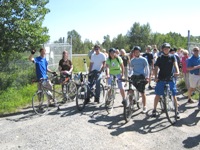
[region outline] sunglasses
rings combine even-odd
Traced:
[[[199,50],[192,50],[195,52],[199,52]]]
[[[95,48],[95,50],[99,50],[99,48]]]

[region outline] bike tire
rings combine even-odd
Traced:
[[[87,95],[87,87],[85,86],[80,86],[77,91],[76,98],[76,106],[79,111],[82,111],[85,107]]]
[[[74,81],[70,81],[67,85],[67,90],[68,98],[72,101],[74,101],[77,94],[77,86],[75,82]]]
[[[35,93],[32,98],[32,107],[35,113],[39,115],[43,115],[47,113],[49,105],[48,97],[46,93],[43,91],[39,91]]]
[[[99,103],[104,103],[105,101],[105,89],[103,85],[104,84],[100,84],[100,94]]]
[[[113,110],[113,105],[114,105],[114,96],[113,95],[114,93],[112,91],[111,92],[110,94],[108,94],[109,93],[109,90],[107,92],[105,97],[105,108],[106,108],[106,110],[108,112],[109,115],[112,111]],[[111,89],[110,89],[111,90]]]
[[[165,95],[164,97],[164,101],[165,111],[168,121],[173,125],[176,123],[177,119],[177,109],[175,103],[175,101],[174,101],[172,96],[170,94],[168,90],[167,90]]]
[[[142,108],[143,104],[142,102],[142,98],[140,98],[140,95],[138,90],[134,90],[134,93],[137,105],[138,109]]]
[[[128,106],[123,105],[124,109],[123,112],[124,118],[126,122],[126,123],[130,121],[133,111],[134,104],[133,101],[133,96],[134,95],[130,94],[129,90],[127,93],[126,100],[129,101]]]

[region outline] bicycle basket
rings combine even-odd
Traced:
[[[54,78],[50,81],[54,84],[60,84],[60,80],[59,77],[56,77]]]

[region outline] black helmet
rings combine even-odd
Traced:
[[[138,46],[134,46],[136,47],[133,47],[132,51],[139,50],[141,53],[141,48]]]
[[[109,51],[109,53],[114,52],[115,54],[116,50],[115,48],[110,48]]]
[[[169,43],[165,43],[162,45],[162,49],[165,48],[171,48],[171,45]]]

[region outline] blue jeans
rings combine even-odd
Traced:
[[[90,93],[91,95],[90,89],[94,86],[92,85],[96,84],[95,95],[95,99],[99,99],[100,97],[100,84],[102,76],[103,75],[94,71],[93,75],[91,77],[90,76],[88,80],[89,82],[89,87],[87,87],[87,99],[91,98],[90,97]],[[96,82],[93,81],[96,80]]]

